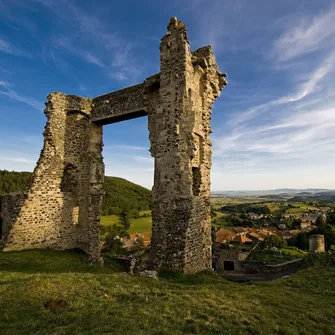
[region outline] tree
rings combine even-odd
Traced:
[[[304,250],[308,250],[309,246],[309,233],[304,231],[298,234],[296,240],[297,245],[296,245],[299,249]]]
[[[292,222],[292,229],[295,229],[296,226],[300,226],[300,225],[302,221],[300,218],[294,218]]]
[[[315,225],[319,227],[323,226],[324,222],[324,221],[321,215],[317,218],[317,219],[315,223]]]
[[[274,247],[279,248],[283,248],[287,246],[287,242],[279,236],[274,234],[271,234],[265,238],[262,244],[262,248],[270,248]]]
[[[113,225],[106,227],[106,231],[104,244],[102,250],[103,252],[107,253],[116,254],[120,254],[124,253],[123,244],[120,238],[123,234],[123,232],[120,227],[116,225]]]
[[[335,226],[335,211],[331,211],[333,212],[329,212],[327,215],[327,217],[326,221],[327,225]]]
[[[243,223],[243,221],[239,216],[232,214],[227,217],[227,221],[233,225],[234,226],[241,226]]]

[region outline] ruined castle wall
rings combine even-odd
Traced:
[[[100,233],[99,228],[102,203],[104,191],[103,192],[104,174],[104,167],[102,153],[102,127],[94,124],[90,124],[90,127],[87,146],[84,151],[86,156],[84,160],[86,162],[85,171],[85,178],[81,186],[81,194],[82,198],[79,198],[81,205],[82,203],[81,210],[79,213],[77,230],[76,232],[77,246],[83,250],[89,255],[92,263],[101,263],[100,252]]]
[[[132,118],[132,114],[134,114],[133,118],[134,117],[146,115],[146,111],[143,94],[144,88],[144,84],[142,83],[117,91],[100,96],[93,99],[94,107],[92,118],[93,121],[97,123],[100,122],[103,124],[111,123],[123,120]],[[138,112],[142,112],[142,114],[138,114]]]
[[[155,171],[153,193],[152,215],[153,219],[151,263],[153,267],[162,267],[170,270],[181,271],[189,273],[211,268],[211,242],[210,219],[210,205],[209,200],[210,190],[211,144],[209,137],[211,106],[223,86],[223,82],[217,68],[214,57],[209,47],[192,54],[189,45],[185,25],[173,17],[168,27],[168,33],[163,37],[161,45],[161,62],[159,100],[156,106],[148,107],[151,148],[151,153],[155,160]]]
[[[4,195],[0,195],[0,239],[6,240],[7,237],[10,231],[14,221],[19,212],[21,206],[26,197],[26,193],[22,192],[13,193]]]
[[[103,95],[92,100],[58,93],[50,93],[45,112],[48,120],[44,134],[44,146],[33,177],[33,182],[8,235],[5,250],[18,250],[32,248],[44,248],[65,249],[78,247],[87,252],[93,262],[100,262],[99,233],[99,222],[103,191],[104,166],[101,153],[102,147],[102,125],[141,116],[148,115],[149,136],[151,144],[150,151],[155,160],[155,168],[152,209],[153,225],[150,262],[153,267],[190,273],[211,268],[210,191],[211,148],[210,133],[211,106],[226,82],[218,70],[211,48],[206,46],[191,53],[185,25],[173,17],[160,46],[160,73],[148,78],[141,84]]]
[[[98,185],[100,199],[102,195],[101,177],[98,181],[91,181],[92,173],[92,161],[98,161],[102,165],[101,154],[101,127],[90,123],[92,100],[58,93],[53,93],[48,96],[48,101],[45,111],[48,120],[44,134],[44,146],[36,168],[33,175],[33,180],[26,199],[23,203],[10,231],[4,251],[37,248],[69,249],[79,246],[88,251],[89,247],[84,246],[88,244],[92,223],[89,221],[94,204],[90,203],[91,189]],[[100,147],[96,149],[96,141],[91,138],[94,132],[98,133]],[[85,236],[86,240],[84,241],[77,236]],[[91,158],[96,155],[96,160]]]

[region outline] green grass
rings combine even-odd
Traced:
[[[272,335],[335,334],[335,268],[311,268],[301,271],[287,279],[280,279],[272,282],[246,283],[233,283],[211,274],[184,275],[172,274],[163,276],[158,281],[147,278],[125,275],[116,268],[92,266],[88,265],[83,254],[75,251],[60,252],[36,250],[20,252],[0,253],[0,327],[2,335],[33,334],[163,334],[259,334]],[[59,299],[63,302],[52,309],[46,308],[47,303]]]
[[[152,226],[152,218],[151,216],[149,217],[143,217],[135,219],[135,218],[130,219],[130,223],[131,223],[130,229],[128,229],[128,233],[130,234],[137,233],[151,232]]]
[[[296,257],[303,257],[308,253],[302,250],[290,248],[282,248],[281,250],[283,254],[284,255]]]
[[[312,206],[302,203],[291,203],[295,206],[300,208],[291,208],[287,210],[287,214],[299,214],[308,213],[309,211],[309,209],[314,210],[316,210],[316,208]]]
[[[228,213],[224,213],[217,211],[215,212],[217,217],[212,218],[212,225],[218,228],[231,228],[234,226],[228,222],[226,218],[230,215]]]
[[[301,214],[308,213],[310,208],[312,210],[313,210],[317,209],[315,207],[302,203],[291,203],[294,206],[299,208],[289,208],[286,210],[286,214]],[[269,208],[271,212],[271,214],[274,214],[280,210],[280,206],[281,207],[279,202],[269,202],[271,203],[266,203],[263,205],[267,205]],[[290,202],[283,202],[283,204],[284,206],[290,203]]]
[[[128,228],[128,234],[138,233],[151,232],[152,224],[152,217],[150,216],[143,216],[145,217],[136,218],[132,218],[131,217],[130,222],[131,225],[129,230]],[[116,224],[120,223],[119,222],[119,217],[116,215],[112,215],[108,216],[101,216],[100,221],[101,224],[106,226]],[[142,211],[141,210],[140,215],[142,215],[150,213],[150,211]]]
[[[112,225],[114,224],[118,224],[119,222],[119,217],[116,215],[110,215],[108,216],[101,216],[100,219],[100,224],[106,226]]]

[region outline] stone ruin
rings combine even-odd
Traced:
[[[153,224],[150,257],[150,268],[192,273],[212,268],[210,198],[211,141],[210,134],[211,107],[226,83],[225,75],[219,72],[211,46],[205,46],[191,53],[185,24],[175,18],[171,18],[166,35],[162,38],[160,46],[160,72],[146,79],[143,83],[91,99],[54,92],[48,95],[45,112],[47,122],[44,133],[44,145],[33,175],[33,180],[26,196],[16,201],[20,204],[14,217],[8,219],[11,229],[6,235],[4,251],[40,248],[63,249],[80,248],[89,255],[91,262],[99,264],[102,260],[100,254],[99,226],[103,192],[104,166],[102,154],[102,130],[104,125],[147,115],[151,146],[150,151],[155,163],[152,209]]]

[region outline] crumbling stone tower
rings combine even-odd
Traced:
[[[211,47],[207,46],[191,52],[185,24],[175,18],[171,18],[167,33],[162,39],[160,47],[160,73],[149,77],[141,84],[91,99],[57,93],[49,94],[45,113],[48,118],[43,149],[35,171],[32,185],[12,224],[12,228],[8,234],[5,250],[17,250],[31,248],[44,248],[65,249],[78,247],[87,252],[93,262],[100,262],[99,233],[99,218],[103,192],[102,129],[102,125],[148,115],[149,136],[151,144],[150,151],[155,160],[155,168],[152,211],[153,222],[150,261],[150,267],[190,273],[211,268],[210,187],[211,149],[210,132],[211,106],[226,83],[225,76],[219,72]]]
[[[211,107],[225,83],[223,76],[219,73],[211,47],[207,46],[191,53],[185,24],[173,17],[168,26],[168,32],[162,39],[160,47],[160,60],[161,64],[160,79],[159,102],[155,109],[149,112],[149,125],[152,156],[155,158],[155,171],[153,193],[152,215],[153,219],[151,260],[154,266],[162,266],[170,270],[182,270],[186,272],[194,272],[205,269],[211,269],[211,228],[210,205],[210,182],[211,152],[210,129]]]

